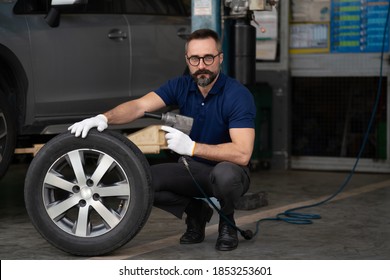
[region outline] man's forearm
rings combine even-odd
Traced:
[[[238,147],[237,144],[231,143],[227,143],[215,145],[211,145],[199,143],[195,143],[194,156],[200,157],[209,160],[221,162],[219,161],[228,161],[240,165],[244,166],[248,164],[252,153],[252,149],[250,148],[243,149],[242,147]]]
[[[126,102],[119,105],[111,110],[104,113],[107,119],[109,124],[123,124],[128,123],[137,119],[143,116],[146,111],[154,111],[162,108],[166,105],[161,98],[154,92],[151,92],[137,99]]]
[[[119,105],[116,107],[104,113],[108,121],[108,124],[123,124],[128,123],[138,118],[142,117],[143,113],[142,114],[136,105],[136,101],[130,101]]]

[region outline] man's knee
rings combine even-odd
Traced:
[[[215,166],[213,170],[210,175],[212,184],[216,187],[219,192],[229,193],[238,189],[242,192],[246,191],[249,184],[249,179],[246,173],[243,168],[235,164],[228,162],[221,162]]]
[[[221,162],[215,166],[210,175],[213,183],[217,185],[222,185],[231,184],[238,176],[236,169],[234,165],[234,164],[227,162]]]

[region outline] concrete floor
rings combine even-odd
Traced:
[[[131,259],[200,260],[204,259],[297,260],[390,260],[390,176],[386,174],[355,174],[345,190],[334,199],[320,206],[299,212],[319,214],[323,217],[310,225],[294,225],[279,221],[267,221],[260,223],[259,233],[254,239],[247,241],[240,237],[240,244],[236,250],[228,252],[215,251],[214,247],[217,236],[217,228],[218,216],[214,215],[206,230],[206,238],[203,243],[192,245],[180,245],[178,241],[185,228],[184,220],[180,221],[169,214],[154,207],[147,223],[138,235],[126,245],[109,255],[92,259]],[[348,174],[339,172],[276,171],[260,170],[252,173],[251,191],[267,191],[269,204],[256,210],[236,212],[236,221],[241,228],[255,230],[256,221],[262,218],[273,217],[277,214],[293,207],[311,204],[320,201],[334,193],[344,181]],[[33,260],[50,259],[57,260],[84,259],[63,252],[53,247],[40,236],[31,224],[24,208],[23,185],[28,163],[15,163],[10,168],[6,176],[0,179],[0,260]]]

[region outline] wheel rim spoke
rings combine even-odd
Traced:
[[[77,224],[76,222],[76,227],[75,234],[78,236],[87,236],[88,234],[88,213],[89,215],[88,207],[81,207],[79,210]]]
[[[76,179],[78,184],[81,185],[85,185],[86,183],[86,179],[80,153],[77,149],[76,151],[69,152],[68,155],[69,159],[71,163],[73,170],[75,173]]]
[[[60,177],[62,175],[52,172],[48,172],[45,178],[45,183],[46,183],[54,187],[70,192],[72,192],[72,188],[74,187],[74,184]]]
[[[108,224],[110,228],[113,228],[119,221],[117,216],[106,208],[103,204],[98,201],[97,201],[93,203],[92,206],[106,223]]]
[[[48,213],[50,217],[54,220],[61,216],[68,210],[74,206],[79,202],[79,198],[75,196],[73,196],[57,204],[50,206],[47,210]]]
[[[125,197],[129,195],[129,186],[128,182],[122,182],[112,186],[107,186],[103,188],[100,188],[98,192],[101,197],[109,197],[114,196],[121,197]]]
[[[103,155],[100,159],[98,163],[98,166],[95,171],[91,178],[92,181],[96,183],[94,184],[98,184],[103,176],[104,176],[111,166],[113,164],[114,160],[110,157],[106,155]]]

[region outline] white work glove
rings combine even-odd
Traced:
[[[96,127],[99,132],[101,132],[108,127],[108,121],[106,117],[102,114],[97,115],[97,116],[85,119],[79,122],[74,123],[74,124],[69,127],[68,130],[70,130],[72,134],[75,134],[75,137],[79,137],[81,135],[82,138],[85,138],[91,128]]]
[[[165,136],[166,139],[168,144],[168,148],[177,153],[181,155],[184,155],[193,156],[194,151],[196,143],[186,134],[172,127],[166,126],[161,126],[161,130],[163,130],[167,132]]]

